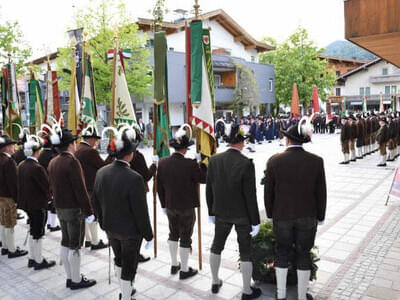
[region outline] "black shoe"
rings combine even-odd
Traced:
[[[89,241],[85,241],[85,248],[91,247],[91,242]]]
[[[133,289],[131,293],[131,297],[134,296],[135,292],[136,294],[136,289]],[[119,299],[121,300],[122,298],[122,293],[119,293]],[[134,300],[133,297],[132,300]]]
[[[314,299],[312,295],[307,293],[306,295],[306,299],[309,300],[313,300]]]
[[[394,159],[387,159],[388,162],[390,162],[394,161]]]
[[[105,244],[101,239],[97,245],[93,245],[92,243],[91,248],[91,250],[98,250],[103,249],[108,247],[108,244]]]
[[[356,159],[352,159],[351,162],[356,162]]]
[[[35,266],[36,262],[32,259],[28,259],[28,268],[33,268]]]
[[[181,271],[180,270],[179,279],[182,280],[195,276],[198,272],[197,270],[193,269],[190,267],[189,266],[189,270],[187,272]]]
[[[24,216],[22,214],[18,213],[17,216],[17,220],[25,219],[24,218]]]
[[[50,230],[51,226],[50,228],[50,224],[47,224],[47,229]]]
[[[213,294],[217,294],[222,286],[223,285],[223,281],[221,279],[219,284],[212,284],[212,286],[211,290]]]
[[[49,227],[49,231],[52,232],[58,231],[62,229],[61,228],[60,226],[55,226],[57,227]]]
[[[20,257],[28,254],[28,251],[24,250],[22,250],[17,247],[16,251],[14,252],[8,252],[8,257],[9,259],[14,258]]]
[[[82,278],[80,282],[79,283],[75,283],[71,281],[70,288],[71,290],[75,290],[83,288],[88,288],[95,285],[96,284],[96,280],[92,280],[85,278],[82,274]]]
[[[252,294],[248,295],[249,294],[244,294],[243,292],[242,297],[241,299],[243,300],[254,299],[255,299],[261,296],[261,289],[257,288],[251,287],[252,291]]]
[[[138,262],[141,263],[142,263],[146,262],[150,260],[150,257],[146,257],[141,254],[139,254],[139,257]]]
[[[56,265],[56,262],[52,260],[48,261],[45,259],[43,259],[42,263],[36,263],[34,267],[34,270],[38,270],[47,269],[52,267]]]
[[[379,164],[376,166],[381,167],[385,167],[388,165],[385,163],[383,164]]]
[[[254,150],[249,150],[249,152],[253,153],[257,151]]]
[[[363,159],[363,157],[361,156],[359,157],[355,158],[357,159]]]
[[[2,242],[0,240],[0,249],[2,246]]]
[[[66,288],[70,288],[71,286],[72,280],[71,279],[67,279],[66,282]]]
[[[341,164],[346,165],[350,163],[349,161],[345,161],[338,163]]]
[[[173,275],[177,274],[181,267],[181,266],[179,262],[178,266],[171,266],[171,274]]]
[[[7,249],[2,248],[1,251],[1,255],[6,255],[10,252],[7,251],[9,250]]]

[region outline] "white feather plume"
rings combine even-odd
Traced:
[[[17,123],[15,123],[11,124],[17,127],[18,127],[19,131],[18,137],[19,139],[23,139],[23,138],[25,134],[25,133],[29,134],[29,130],[26,128],[22,128],[22,126]]]
[[[313,113],[310,117],[306,116],[303,116],[301,120],[299,121],[298,126],[298,131],[299,135],[311,137],[313,132],[313,127],[311,122],[313,118],[314,114]]]
[[[5,143],[5,139],[2,137],[0,137],[0,144],[4,144]]]
[[[190,141],[192,138],[192,130],[189,124],[183,123],[185,124],[182,124],[175,134],[175,138],[178,139],[182,138],[185,134],[186,136],[188,131],[189,133],[188,137]],[[188,130],[187,132],[185,129],[186,127]]]
[[[115,139],[115,142],[114,143],[117,150],[118,151],[122,150],[124,146],[123,140],[121,139]]]

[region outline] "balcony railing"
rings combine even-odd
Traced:
[[[396,83],[400,82],[400,74],[397,74],[393,75],[375,76],[371,76],[370,78],[370,82],[375,84],[384,83]]]
[[[230,87],[218,86],[220,87],[216,87],[214,91],[215,94],[215,98],[216,102],[221,103],[229,103],[233,101],[233,95],[235,87]]]

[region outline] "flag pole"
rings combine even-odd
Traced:
[[[154,234],[153,232],[154,238],[154,256],[156,259],[157,255],[157,169],[153,177],[153,228]],[[153,111],[153,154],[157,156],[156,143],[156,135],[157,121],[158,117],[156,117],[157,112],[158,114],[157,108],[157,104],[155,103],[154,102]]]
[[[118,28],[116,25],[114,28],[114,38],[113,36],[114,42],[114,47],[113,66],[113,70],[112,89],[112,99],[111,106],[110,125],[113,126],[114,126],[114,110],[115,102],[116,78],[116,63],[118,52]]]
[[[7,86],[8,94],[9,94],[7,98],[8,106],[9,129],[9,133],[11,138],[13,137],[12,115],[12,114],[10,98],[12,97],[12,91],[10,94],[10,81],[9,79],[11,75],[12,74],[7,74],[7,81],[8,88]],[[8,63],[10,67],[9,68],[11,71],[11,52],[12,50],[11,45],[9,45],[7,51],[8,49]],[[8,73],[8,69],[7,72]]]
[[[202,251],[201,222],[201,199],[200,188],[200,184],[198,183],[197,185],[198,203],[199,204],[197,209],[198,233],[198,258],[199,270],[202,270]],[[200,5],[198,4],[198,0],[194,0],[195,4],[194,3],[195,20],[199,20],[199,11]],[[197,137],[196,140],[196,153],[200,153],[199,139]],[[197,132],[197,136],[199,134],[198,130]],[[191,72],[189,73],[187,74],[191,74]]]

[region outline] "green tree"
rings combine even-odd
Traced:
[[[325,49],[318,48],[313,41],[309,39],[307,31],[303,28],[298,28],[286,41],[281,44],[276,43],[276,49],[272,51],[264,53],[260,55],[260,62],[275,65],[275,81],[276,101],[275,106],[278,112],[280,104],[289,106],[291,102],[293,84],[296,83],[298,88],[300,103],[305,108],[309,106],[312,98],[313,87],[317,86],[319,90],[319,96],[324,102],[328,96],[328,92],[336,82],[336,75],[333,69],[328,69],[328,62],[324,59],[319,59]]]
[[[15,64],[17,73],[21,74],[26,71],[25,65],[26,61],[32,54],[31,49],[23,38],[23,34],[17,21],[14,22],[10,21],[7,21],[0,23],[0,67],[8,62],[8,53],[10,53],[12,60]]]
[[[88,32],[88,51],[92,54],[95,86],[96,98],[98,103],[110,104],[111,100],[112,74],[112,62],[107,62],[107,51],[114,48],[113,41],[114,31],[114,27],[118,26],[118,40],[120,49],[129,49],[133,52],[130,59],[125,61],[126,77],[130,93],[140,98],[150,94],[152,84],[151,67],[148,60],[150,53],[144,46],[147,40],[146,35],[141,35],[138,31],[138,26],[132,20],[123,1],[91,0],[89,9],[81,9],[77,12],[76,21],[73,28],[85,28]],[[60,85],[60,90],[69,90],[70,84],[70,75],[65,70],[71,70],[71,62],[72,50],[71,46],[67,46],[59,50],[59,55],[57,59],[57,69],[62,78]]]
[[[255,106],[259,104],[258,97],[259,97],[257,84],[255,76],[252,70],[244,65],[233,61],[238,73],[238,82],[234,91],[234,101],[231,106],[235,111],[236,114],[241,116],[245,107],[249,108],[251,115],[255,110]]]

